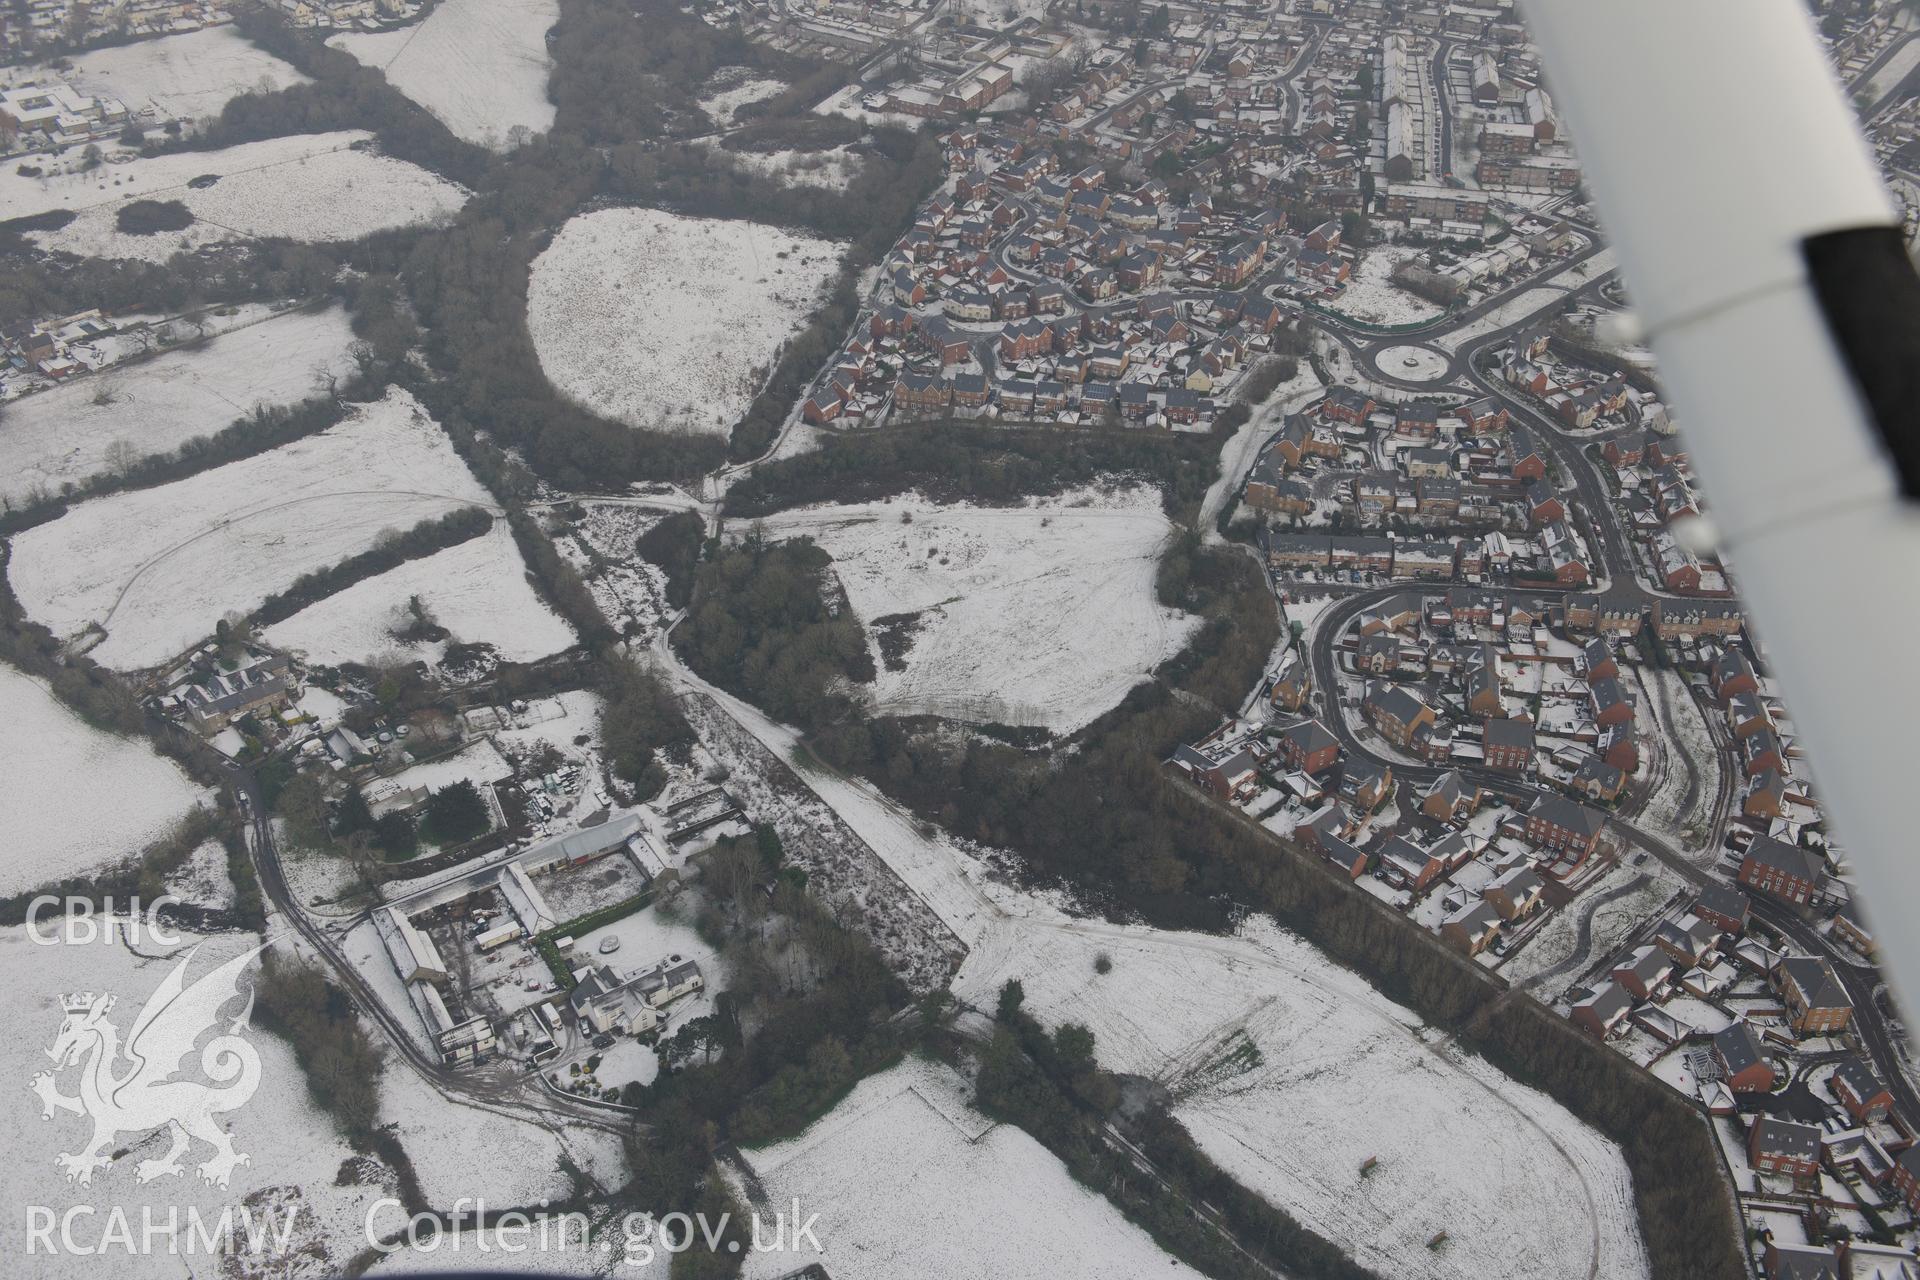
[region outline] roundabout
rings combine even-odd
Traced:
[[[1379,349],[1372,354],[1372,360],[1377,370],[1384,376],[1410,382],[1438,381],[1446,377],[1450,369],[1450,358],[1444,353],[1428,347],[1415,345],[1397,345]]]

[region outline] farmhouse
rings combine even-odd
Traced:
[[[260,655],[231,670],[216,670],[182,684],[161,703],[166,709],[183,711],[190,725],[203,734],[217,733],[233,721],[255,711],[272,710],[285,706],[290,699],[291,679],[288,660],[282,655]]]

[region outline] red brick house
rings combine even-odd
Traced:
[[[1522,772],[1530,768],[1533,762],[1535,747],[1535,725],[1530,721],[1525,719],[1497,717],[1486,721],[1483,740],[1483,755],[1487,767],[1509,771]]]
[[[1636,433],[1623,436],[1617,436],[1608,440],[1603,447],[1603,455],[1608,463],[1615,467],[1631,467],[1639,464],[1643,456],[1642,437]]]
[[[1314,228],[1305,236],[1305,247],[1324,253],[1329,253],[1340,248],[1342,233],[1340,224],[1333,220],[1327,220]]]
[[[1287,728],[1281,737],[1280,752],[1291,768],[1313,775],[1325,771],[1338,760],[1339,742],[1318,719],[1310,719]]]
[[[1584,643],[1582,657],[1585,677],[1590,681],[1600,679],[1618,679],[1619,671],[1615,655],[1611,646],[1605,637],[1597,636]]]
[[[1630,776],[1637,768],[1639,761],[1639,751],[1632,725],[1622,725],[1602,730],[1598,744],[1604,762]]]
[[[1616,679],[1611,677],[1592,678],[1589,687],[1590,710],[1595,724],[1603,727],[1632,724],[1634,720],[1634,707]]]
[[[1831,965],[1820,957],[1784,957],[1775,964],[1771,979],[1785,1006],[1789,1025],[1800,1036],[1832,1035],[1844,1031],[1851,1022],[1853,1008],[1851,1000]]]
[[[1322,416],[1327,419],[1362,426],[1378,405],[1372,398],[1364,394],[1345,387],[1335,387],[1329,391],[1320,408]]]
[[[1810,1179],[1818,1174],[1821,1131],[1814,1126],[1762,1116],[1756,1119],[1749,1133],[1748,1144],[1749,1163],[1757,1171],[1787,1175],[1798,1181]]]
[[[1848,1057],[1837,1066],[1828,1083],[1835,1097],[1859,1123],[1865,1124],[1884,1119],[1892,1109],[1893,1099],[1889,1089],[1859,1057]]]
[[[1757,676],[1747,656],[1736,648],[1724,652],[1715,659],[1710,669],[1710,675],[1715,698],[1724,706],[1739,694],[1757,694]]]
[[[1599,1039],[1605,1040],[1617,1034],[1626,1024],[1633,1008],[1633,998],[1616,984],[1608,983],[1572,1006],[1569,1014],[1570,1020]]]
[[[1825,861],[1819,854],[1795,845],[1790,845],[1770,836],[1760,835],[1747,847],[1736,879],[1742,884],[1793,903],[1805,905],[1818,894],[1825,880]]]
[[[1566,511],[1564,503],[1542,479],[1537,479],[1528,484],[1527,499],[1530,520],[1535,526],[1566,520]]]
[[[1711,1052],[1722,1073],[1723,1082],[1734,1093],[1769,1092],[1777,1081],[1777,1073],[1760,1040],[1750,1024],[1743,1020],[1734,1022],[1713,1037]]]
[[[953,386],[940,376],[910,371],[902,374],[896,385],[894,396],[895,405],[907,415],[943,414],[951,407]]]
[[[1403,836],[1394,835],[1381,850],[1381,872],[1387,882],[1419,893],[1431,886],[1446,869],[1446,861],[1435,852],[1421,848]]]
[[[1510,921],[1524,918],[1537,908],[1543,899],[1545,884],[1529,867],[1513,867],[1488,883],[1483,890],[1483,897],[1504,920]]]
[[[1673,975],[1674,965],[1673,958],[1657,947],[1642,946],[1627,961],[1613,968],[1610,976],[1626,991],[1640,1000],[1654,999],[1665,991]]]
[[[1604,813],[1558,795],[1548,795],[1541,798],[1527,815],[1524,828],[1527,838],[1536,845],[1549,849],[1574,852],[1583,859],[1591,854],[1597,846],[1607,820]]]
[[[1223,800],[1232,801],[1250,796],[1258,787],[1257,765],[1251,752],[1243,748],[1223,754],[1218,759],[1193,747],[1181,745],[1170,763],[1196,785]]]
[[[1902,1151],[1896,1159],[1889,1175],[1889,1183],[1903,1197],[1912,1213],[1920,1215],[1920,1145],[1913,1145]]]
[[[1374,681],[1369,685],[1363,704],[1363,712],[1378,731],[1396,746],[1408,747],[1423,726],[1429,729],[1438,722],[1434,710],[1401,686]]]
[[[1702,889],[1693,907],[1695,914],[1728,934],[1739,935],[1745,933],[1752,906],[1746,895],[1735,889],[1719,883],[1710,883]]]

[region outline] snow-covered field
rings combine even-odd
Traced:
[[[743,78],[751,75],[749,68],[735,66],[722,69],[711,78],[708,85],[710,92],[698,100],[698,106],[719,128],[731,127],[735,122],[735,115],[741,107],[773,97],[789,87],[785,81],[772,78]]]
[[[10,894],[121,862],[161,837],[202,797],[202,792],[176,765],[155,753],[146,743],[93,729],[54,698],[44,683],[10,666],[0,665],[0,759],[8,763],[0,779],[0,894]]]
[[[27,614],[65,636],[96,624],[108,633],[92,656],[117,670],[137,669],[163,661],[205,635],[229,612],[248,610],[304,573],[327,567],[370,547],[386,530],[401,530],[460,506],[491,503],[437,425],[409,394],[396,388],[322,433],[166,485],[94,499],[15,537],[9,576]]]
[[[969,1108],[965,1080],[943,1065],[911,1060],[862,1082],[831,1113],[791,1141],[744,1153],[775,1205],[784,1207],[797,1197],[804,1217],[819,1214],[815,1230],[825,1254],[769,1252],[751,1255],[744,1275],[766,1280],[819,1260],[837,1280],[888,1280],[909,1275],[928,1277],[986,1276],[1046,1280],[1187,1273],[1103,1198],[1081,1186],[1045,1148],[1019,1128],[995,1124]]]
[[[1356,320],[1379,325],[1403,325],[1431,319],[1441,314],[1442,308],[1426,301],[1392,283],[1390,276],[1398,266],[1421,255],[1425,250],[1416,248],[1398,248],[1382,245],[1367,250],[1340,297],[1331,304],[1331,309]]]
[[[382,1123],[393,1124],[414,1165],[429,1204],[451,1207],[460,1197],[482,1198],[495,1207],[523,1206],[564,1197],[571,1186],[560,1162],[569,1158],[604,1187],[613,1188],[624,1182],[625,1161],[619,1138],[595,1128],[556,1126],[557,1131],[487,1108],[465,1106],[443,1098],[410,1069],[396,1064],[382,1076]]]
[[[784,343],[816,305],[837,270],[845,245],[746,221],[684,217],[652,209],[620,208],[586,213],[569,220],[532,266],[528,323],[543,369],[559,391],[593,411],[628,425],[725,435],[748,408]]]
[[[1153,590],[1158,558],[1172,530],[1154,490],[1137,488],[1112,505],[1096,507],[1043,502],[1015,510],[943,505],[912,496],[869,505],[813,507],[775,514],[761,523],[773,537],[810,536],[829,552],[853,608],[873,636],[875,620],[913,615],[899,626],[914,629],[900,671],[876,654],[875,702],[887,713],[943,715],[961,720],[1042,726],[1066,735],[1115,705],[1146,673],[1182,647],[1197,621],[1159,605]]]
[[[1080,1021],[1096,1031],[1103,1066],[1155,1077],[1176,1092],[1176,1113],[1208,1154],[1241,1181],[1383,1274],[1398,1277],[1537,1276],[1646,1274],[1628,1174],[1618,1150],[1546,1097],[1493,1071],[1300,939],[1256,917],[1234,938],[1221,938],[1077,921],[1026,922],[976,946],[955,986],[964,999],[988,1002],[1008,977],[1022,980],[1028,1008],[1047,1024]],[[1426,1242],[1444,1229],[1447,1247],[1430,1251]],[[1364,1181],[1359,1167],[1370,1156],[1381,1162]],[[1103,953],[1114,967],[1103,976],[1094,967]]]
[[[570,627],[543,602],[527,580],[525,566],[507,524],[498,521],[489,533],[402,565],[320,601],[267,630],[268,643],[303,653],[312,662],[330,666],[346,662],[437,660],[447,643],[403,642],[394,633],[413,622],[408,602],[417,596],[436,621],[462,643],[490,643],[504,662],[532,661],[568,647],[576,640]]]
[[[76,1245],[101,1244],[115,1209],[125,1214],[133,1229],[133,1242],[88,1257],[61,1249],[59,1232],[29,1260],[26,1212],[8,1213],[0,1227],[0,1252],[21,1262],[18,1274],[49,1278],[112,1275],[133,1279],[222,1274],[302,1278],[338,1275],[363,1246],[362,1222],[372,1201],[390,1193],[391,1173],[377,1165],[370,1181],[342,1182],[341,1167],[356,1157],[309,1098],[303,1074],[287,1044],[255,1027],[244,1035],[261,1062],[258,1088],[241,1107],[215,1117],[251,1162],[235,1168],[225,1189],[201,1181],[195,1168],[212,1150],[197,1139],[182,1157],[183,1173],[137,1182],[135,1165],[164,1155],[167,1132],[123,1132],[106,1147],[112,1162],[84,1186],[68,1182],[54,1163],[57,1154],[83,1151],[92,1128],[84,1117],[56,1110],[50,1120],[24,1088],[31,1076],[54,1067],[44,1053],[62,1028],[61,994],[93,990],[118,997],[108,1018],[125,1037],[145,1002],[185,950],[166,951],[160,958],[140,958],[121,945],[35,946],[22,928],[0,931],[0,964],[8,975],[0,1013],[14,1031],[0,1055],[0,1070],[18,1093],[12,1105],[0,1110],[0,1148],[8,1152],[0,1192],[8,1204],[45,1206],[58,1215],[77,1205],[95,1210],[74,1219]],[[163,1239],[152,1251],[139,1250],[142,1208],[149,1206],[163,1225],[170,1210],[178,1213],[183,1231],[190,1208],[212,1223],[223,1210],[244,1204],[257,1216],[271,1210],[274,1227],[291,1226],[284,1248],[270,1231],[259,1256],[233,1258],[228,1272],[219,1256],[168,1254]],[[258,943],[254,935],[223,935],[206,939],[191,964],[189,983]],[[76,1092],[77,1071],[59,1071],[55,1083],[68,1097]],[[185,1077],[200,1080],[197,1055],[187,1056]]]
[[[723,150],[722,154],[737,166],[749,172],[769,177],[789,186],[812,186],[830,190],[844,190],[859,173],[862,161],[843,146],[821,151],[797,151],[755,152]]]
[[[203,347],[175,350],[123,367],[115,367],[18,400],[0,419],[0,497],[17,500],[40,488],[57,493],[63,483],[81,481],[108,469],[123,444],[131,449],[130,459],[168,452],[193,437],[213,434],[259,405],[283,405],[325,392],[329,375],[343,377],[353,369],[348,350],[353,338],[345,308],[335,307],[320,312],[292,312],[215,337]]]
[[[172,119],[195,121],[216,117],[229,99],[264,89],[281,90],[310,82],[299,70],[248,41],[228,24],[86,52],[72,56],[73,71],[63,76],[72,87],[85,94],[117,98],[134,114],[137,123],[149,126]]]
[[[421,24],[388,32],[340,34],[327,41],[366,65],[380,68],[393,86],[442,121],[458,138],[497,150],[507,150],[516,140],[515,129],[541,134],[551,127],[556,112],[545,91],[553,65],[544,37],[560,18],[558,0],[442,0]]]
[[[1077,1020],[1095,1031],[1102,1065],[1184,1086],[1179,1112],[1214,1160],[1381,1273],[1397,1277],[1574,1276],[1638,1277],[1648,1274],[1626,1166],[1617,1149],[1547,1098],[1487,1068],[1301,939],[1256,918],[1233,938],[1170,932],[1065,916],[1042,899],[1007,888],[951,838],[929,833],[866,785],[817,768],[797,755],[795,735],[732,697],[716,693],[676,664],[668,673],[686,687],[704,688],[803,777],[971,947],[952,988],[966,1002],[989,1007],[1007,978],[1022,980],[1028,1009],[1048,1025]],[[1259,1062],[1236,1077],[1216,1068],[1240,1046],[1242,1035],[1259,1053]],[[1376,1155],[1381,1166],[1363,1183],[1358,1165]],[[1429,1250],[1427,1241],[1444,1228],[1446,1246]],[[1094,965],[1104,953],[1113,969],[1102,976]]]
[[[74,1218],[76,1245],[100,1242],[115,1208],[126,1214],[134,1230],[133,1247],[108,1247],[106,1274],[138,1278],[195,1275],[299,1279],[342,1275],[367,1246],[366,1224],[375,1201],[395,1194],[396,1175],[376,1158],[356,1155],[337,1135],[333,1121],[309,1101],[305,1076],[286,1043],[259,1029],[257,1016],[243,1036],[260,1058],[259,1086],[248,1101],[216,1117],[250,1161],[234,1169],[226,1189],[200,1181],[194,1168],[211,1150],[197,1140],[183,1156],[184,1173],[139,1183],[134,1166],[163,1154],[166,1133],[123,1132],[107,1147],[112,1161],[86,1187],[68,1183],[54,1164],[55,1153],[80,1151],[91,1129],[82,1117],[58,1111],[43,1121],[40,1104],[25,1094],[0,1117],[0,1140],[10,1155],[0,1191],[15,1206],[46,1205],[59,1215],[73,1205],[93,1206],[96,1214]],[[603,1188],[619,1186],[627,1175],[618,1136],[576,1125],[560,1131],[489,1106],[474,1106],[444,1097],[391,1055],[381,1076],[382,1116],[407,1152],[429,1205],[451,1211],[462,1198],[482,1198],[494,1210],[534,1204],[571,1190],[561,1160],[570,1160]],[[0,930],[0,961],[11,978],[0,1011],[18,1031],[0,1066],[19,1086],[52,1064],[40,1051],[52,1043],[62,1021],[61,993],[99,991],[118,998],[108,1018],[125,1035],[151,992],[190,946],[199,945],[188,972],[189,983],[259,942],[250,934],[185,939],[178,949],[141,946],[160,955],[140,958],[121,945],[41,947],[30,944],[23,929]],[[150,1205],[161,1224],[175,1211],[184,1227],[190,1210],[213,1222],[223,1209],[243,1206],[291,1227],[284,1245],[269,1231],[258,1254],[169,1253],[166,1247],[139,1249],[143,1208]],[[403,1249],[388,1260],[409,1271],[450,1256],[477,1270],[506,1261],[520,1269],[546,1271],[563,1258],[477,1252],[468,1239],[462,1251],[445,1242],[429,1253]],[[21,1275],[64,1277],[103,1274],[101,1256],[52,1253],[43,1244]],[[26,1214],[14,1213],[0,1227],[0,1251],[26,1259]],[[372,1220],[383,1236],[404,1225],[406,1214],[389,1203]],[[226,1014],[234,1014],[259,971],[249,966]],[[55,1082],[70,1096],[78,1074],[69,1068]],[[576,1260],[607,1258],[575,1243]],[[198,1080],[197,1057],[188,1057],[184,1077]]]
[[[423,168],[372,151],[372,134],[355,130],[272,138],[210,152],[174,153],[101,166],[89,172],[27,177],[11,165],[0,170],[0,219],[62,209],[74,210],[77,216],[61,229],[29,233],[40,248],[86,256],[123,257],[160,261],[183,249],[241,239],[280,237],[309,242],[349,240],[380,230],[445,221],[464,204],[470,193]],[[140,198],[183,202],[195,216],[195,223],[180,231],[133,236],[119,231],[115,214],[123,203]],[[197,188],[186,185],[196,178],[218,175],[218,182]]]

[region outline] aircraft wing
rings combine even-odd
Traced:
[[[1812,759],[1836,835],[1851,855],[1864,909],[1877,920],[1890,976],[1902,991],[1920,994],[1920,934],[1903,924],[1920,898],[1920,775],[1920,654],[1920,284],[1900,242],[1898,215],[1800,0],[1521,0],[1555,95],[1564,108],[1592,194],[1714,511],[1714,524]]]

